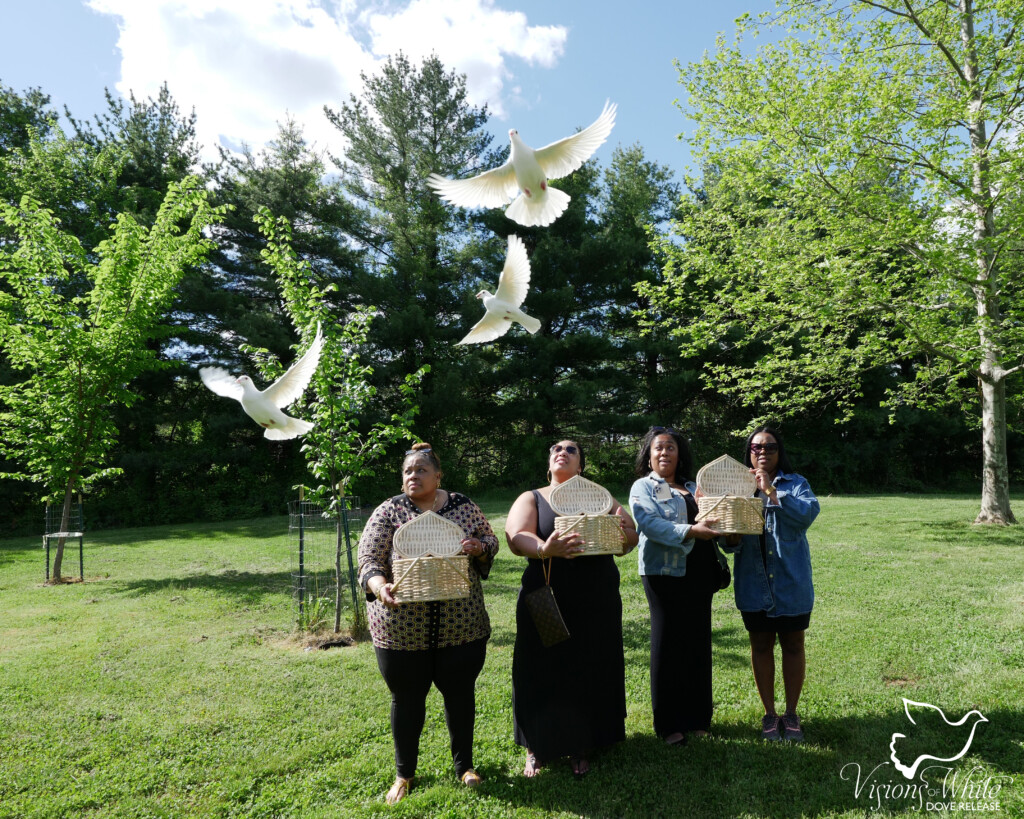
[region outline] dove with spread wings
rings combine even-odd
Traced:
[[[265,428],[265,437],[274,440],[290,439],[304,434],[314,427],[312,423],[288,416],[282,411],[301,397],[318,366],[323,343],[323,336],[319,323],[315,337],[307,351],[278,379],[263,391],[258,390],[251,379],[245,375],[234,377],[221,367],[206,367],[199,370],[200,377],[205,385],[216,394],[239,401],[246,414]]]
[[[566,176],[579,168],[607,138],[615,123],[616,105],[606,102],[601,115],[588,127],[570,136],[535,150],[524,144],[515,128],[509,131],[511,147],[509,159],[501,166],[468,179],[452,180],[432,173],[426,183],[443,198],[455,205],[463,207],[502,207],[520,192],[505,212],[506,217],[524,226],[547,226],[565,211],[571,196],[549,185],[548,181]]]
[[[523,312],[520,308],[528,292],[531,273],[525,245],[517,235],[509,235],[508,248],[505,264],[499,278],[497,292],[493,294],[486,290],[481,291],[475,296],[482,300],[487,312],[484,316],[458,344],[482,343],[495,340],[505,334],[511,326],[512,321],[517,321],[532,335],[540,329],[541,322]]]

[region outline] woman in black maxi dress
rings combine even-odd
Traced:
[[[517,606],[517,632],[513,662],[514,731],[516,743],[528,749],[524,774],[532,777],[543,764],[565,756],[571,757],[574,775],[581,776],[589,770],[588,753],[624,739],[626,710],[619,573],[612,555],[576,558],[581,548],[577,534],[560,537],[554,530],[554,513],[547,501],[551,488],[581,472],[585,461],[578,443],[563,440],[552,447],[549,461],[551,485],[520,495],[508,516],[505,533],[512,552],[528,558]],[[544,563],[550,564],[550,583],[571,637],[545,649],[524,600],[525,595],[544,584]],[[621,517],[627,552],[635,546],[638,536],[628,514],[617,503],[613,513]]]

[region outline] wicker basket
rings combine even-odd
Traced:
[[[616,515],[566,515],[556,517],[554,522],[555,530],[562,534],[577,532],[583,537],[583,550],[578,556],[610,554],[615,555],[623,555],[624,537],[620,523],[620,518]]]
[[[470,593],[469,566],[469,555],[456,555],[452,556],[420,556],[413,558],[394,558],[392,562],[393,575],[395,580],[390,591],[398,603],[456,599],[468,597]]]
[[[584,541],[583,550],[578,556],[613,554],[620,556],[623,552],[624,538],[618,516],[607,514],[615,504],[612,496],[605,488],[580,476],[575,476],[552,490],[549,502],[552,508],[558,515],[555,519],[555,530],[562,534],[578,531]]]
[[[747,467],[729,456],[724,455],[700,468],[697,475],[697,487],[702,496],[697,499],[699,512],[697,522],[713,517],[717,521],[711,528],[724,534],[761,534],[764,524],[762,499],[752,496],[756,490],[756,481]]]
[[[391,592],[398,602],[442,600],[468,597],[470,593],[469,556],[462,554],[461,541],[467,536],[461,527],[429,510],[401,527],[394,533],[393,544],[392,575],[394,579]]]

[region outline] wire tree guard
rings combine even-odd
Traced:
[[[624,538],[618,516],[607,513],[614,507],[614,500],[609,491],[596,483],[577,475],[553,489],[549,499],[550,506],[557,514],[554,524],[556,531],[562,534],[578,532],[584,541],[581,556],[610,554],[619,555],[623,554]]]
[[[756,489],[756,480],[745,465],[727,455],[723,455],[702,467],[697,474],[696,484],[701,496],[697,500],[699,512],[697,522],[710,518],[717,520],[710,528],[725,534],[760,534],[764,528],[763,505],[761,499],[753,496]]]
[[[393,544],[392,571],[393,581],[391,592],[398,602],[441,600],[469,597],[470,592],[469,569],[469,556],[462,554],[462,540],[467,536],[462,527],[429,510],[402,526],[394,533]]]
[[[79,558],[80,580],[84,581],[84,552],[83,548],[84,534],[84,521],[82,495],[78,494],[76,503],[71,503],[68,520],[65,522],[63,518],[64,505],[46,503],[45,510],[43,545],[45,552],[45,572],[46,582],[50,581],[50,540],[62,540],[77,539],[79,547]]]
[[[323,618],[325,610],[334,609],[334,631],[340,631],[343,589],[342,554],[346,554],[348,566],[348,585],[357,626],[362,616],[356,577],[356,569],[353,554],[363,516],[358,496],[341,497],[337,514],[325,511],[319,503],[303,500],[289,502],[289,531],[297,535],[297,570],[292,573],[292,591],[298,605],[298,621],[301,628],[308,628]]]

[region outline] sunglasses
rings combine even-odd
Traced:
[[[674,428],[669,426],[653,426],[649,429],[651,433],[658,434],[667,433],[673,435],[677,435],[681,434]]]
[[[778,443],[756,444],[751,444],[749,448],[751,452],[756,453],[764,452],[768,454],[778,453],[779,447]]]
[[[410,449],[405,452],[406,456],[410,455],[419,454],[432,453],[432,448],[422,448],[418,449]]]
[[[571,455],[576,455],[579,451],[577,447],[573,445],[564,446],[557,444],[551,447],[551,452],[556,454],[564,451]]]

